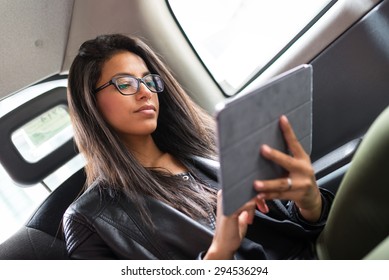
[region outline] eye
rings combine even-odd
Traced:
[[[152,81],[147,81],[146,84],[148,87],[155,88],[156,85],[155,82],[151,80]]]
[[[125,90],[131,87],[131,84],[127,83],[122,83],[124,84],[118,84],[118,88],[121,90]]]
[[[116,80],[117,87],[120,89],[118,90],[124,90],[124,91],[132,88],[137,88],[137,82],[134,78],[130,77],[122,77]]]

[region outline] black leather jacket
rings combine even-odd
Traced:
[[[96,182],[65,211],[63,222],[65,239],[69,256],[74,259],[192,259],[201,258],[201,254],[207,250],[212,241],[213,233],[211,229],[197,222],[173,208],[161,202],[150,198],[146,199],[147,206],[150,211],[153,227],[148,224],[130,199],[123,195],[112,195],[108,189]],[[321,189],[323,198],[323,213],[321,219],[315,224],[306,223],[299,215],[293,203],[284,203],[280,201],[273,201],[269,202],[270,211],[267,215],[257,212],[253,225],[249,226],[248,233],[236,255],[237,259],[307,259],[315,258],[312,244],[324,225],[333,197],[331,193]],[[189,163],[199,176],[212,187],[217,188],[216,176],[218,166],[216,162],[200,158],[195,158]]]

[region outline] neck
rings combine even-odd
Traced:
[[[180,162],[171,155],[160,150],[155,143],[153,139],[150,134],[150,136],[131,137],[131,139],[126,138],[125,143],[127,147],[133,154],[140,163],[140,164],[146,168],[150,168],[161,169],[169,172],[173,174],[178,174],[187,171],[187,168]]]
[[[150,134],[146,136],[133,136],[130,138],[125,138],[125,143],[126,147],[130,150],[140,163],[145,167],[154,167],[154,166],[164,154],[157,146],[154,141]]]

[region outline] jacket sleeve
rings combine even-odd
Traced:
[[[63,221],[63,227],[65,239],[66,247],[68,254],[71,259],[85,259],[92,260],[113,259],[117,259],[111,250],[93,229],[93,227],[84,221],[80,218],[73,214],[67,214],[65,213]]]
[[[329,213],[334,197],[334,195],[329,191],[325,189],[320,188],[321,195],[322,199],[322,208],[321,215],[318,221],[317,221],[313,223],[306,221],[301,215],[294,202],[291,202],[288,207],[288,210],[290,214],[292,220],[301,225],[305,228],[309,229],[316,228],[322,228],[326,224]]]

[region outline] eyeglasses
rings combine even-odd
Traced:
[[[128,75],[123,75],[117,76],[113,78],[108,82],[99,87],[94,90],[94,94],[113,84],[119,92],[123,95],[133,95],[138,92],[140,87],[140,83],[142,83],[152,92],[159,93],[164,90],[164,83],[162,79],[159,75],[155,74],[148,74],[142,78],[138,78]]]

